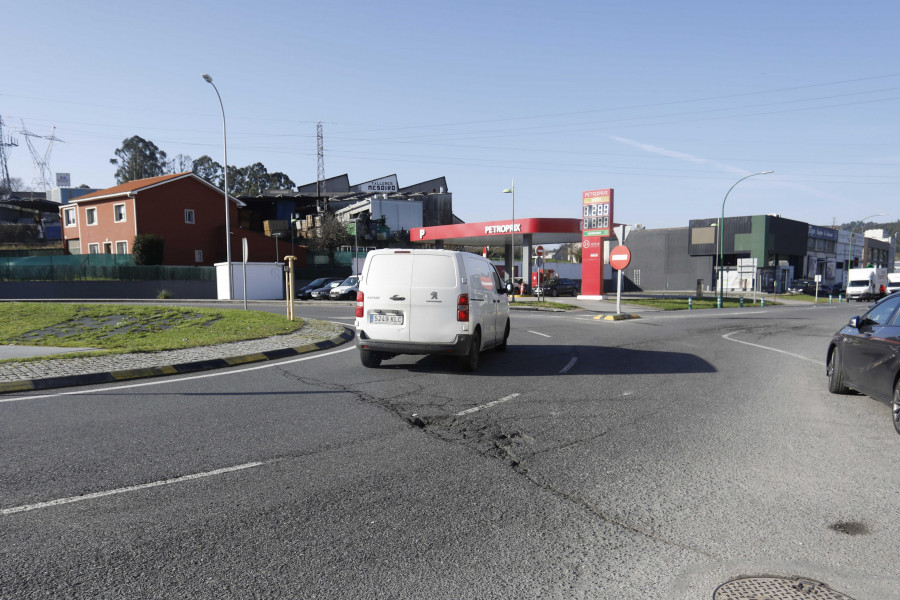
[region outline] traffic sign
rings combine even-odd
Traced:
[[[536,254],[538,257],[542,257],[544,253],[544,249],[543,246],[540,245],[536,247]]]
[[[627,247],[621,245],[612,249],[610,253],[610,266],[617,270],[623,270],[629,265],[631,258],[631,254]]]

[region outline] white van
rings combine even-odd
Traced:
[[[382,361],[399,354],[444,354],[458,356],[462,367],[471,371],[477,369],[480,351],[493,347],[502,351],[506,349],[510,329],[508,293],[492,263],[479,255],[456,251],[421,249],[382,249],[368,253],[360,277],[355,323],[358,347],[362,364],[367,367],[378,367]]]

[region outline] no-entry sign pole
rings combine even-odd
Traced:
[[[631,256],[629,249],[623,245],[619,245],[610,251],[610,266],[618,271],[617,286],[617,292],[616,315],[621,314],[621,292],[623,276],[622,272],[627,267],[630,262]]]

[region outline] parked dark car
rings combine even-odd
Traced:
[[[315,300],[325,300],[329,299],[331,290],[338,286],[340,286],[344,279],[337,279],[328,283],[324,286],[310,292],[310,299]]]
[[[900,344],[900,293],[895,293],[879,301],[865,314],[851,318],[848,324],[833,336],[826,355],[826,373],[829,378],[829,392],[843,395],[854,389],[875,399],[891,403],[893,424],[896,431],[900,434],[900,382],[897,377],[900,372],[900,352],[896,352]]]
[[[323,277],[314,280],[311,282],[299,288],[296,292],[296,297],[300,299],[309,299],[312,291],[321,288],[334,281],[343,281],[343,278],[335,277]]]
[[[574,280],[566,278],[558,278],[549,280],[543,283],[542,286],[535,288],[534,295],[554,296],[564,295],[568,294],[574,297],[579,293],[578,285]]]

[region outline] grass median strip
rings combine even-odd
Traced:
[[[284,316],[263,312],[208,308],[103,304],[38,303],[13,302],[0,304],[0,343],[33,346],[76,347],[91,347],[99,350],[88,354],[150,352],[173,350],[263,338],[295,332],[305,324],[302,320],[289,321]],[[71,357],[77,354],[68,354],[64,357]]]

